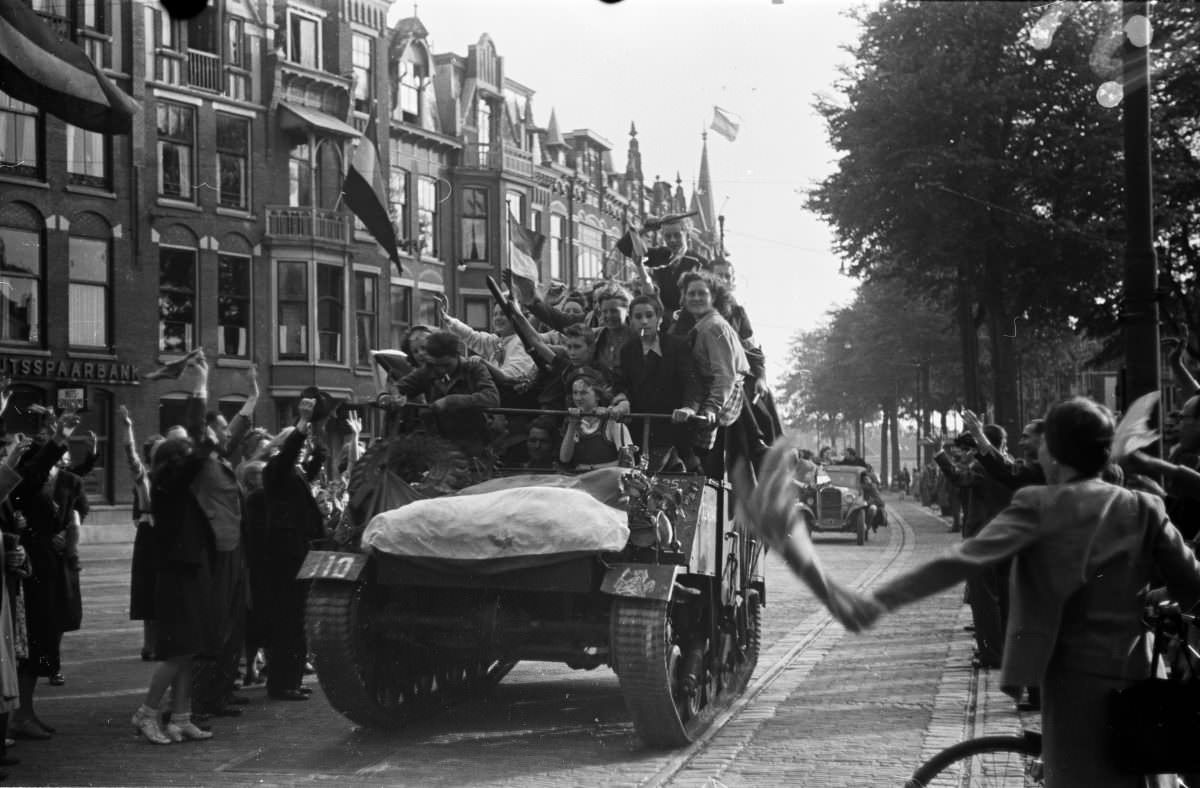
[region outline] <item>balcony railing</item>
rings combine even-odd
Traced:
[[[463,149],[463,165],[471,168],[501,170],[531,177],[533,172],[532,153],[518,148],[486,143],[468,143]]]
[[[310,207],[266,206],[267,234],[275,239],[290,239],[315,240],[339,243],[348,243],[352,237],[348,216],[333,210]]]
[[[188,69],[187,80],[192,87],[202,90],[218,93],[222,92],[222,79],[221,60],[218,55],[189,48],[188,53]]]

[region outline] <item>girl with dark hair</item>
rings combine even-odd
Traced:
[[[608,389],[601,383],[601,376],[596,371],[585,368],[575,372],[570,381],[570,390],[575,406],[568,409],[568,416],[558,459],[576,470],[591,470],[595,468],[616,465],[620,450],[632,442],[627,429],[623,424],[609,418],[608,407],[601,407],[601,402],[606,406],[610,399]]]
[[[1050,407],[1045,420],[1045,439],[1038,454],[1048,484],[1023,487],[1015,493],[1012,503],[979,531],[942,556],[885,583],[872,594],[834,611],[851,630],[870,625],[883,613],[953,587],[983,568],[1011,558],[1010,607],[999,685],[1015,697],[1022,686],[1041,687],[1044,774],[1046,787],[1129,788],[1143,785],[1143,777],[1120,773],[1108,744],[1107,705],[1110,694],[1148,676],[1147,654],[1134,647],[1142,634],[1143,589],[1164,578],[1169,594],[1187,610],[1200,601],[1200,564],[1166,514],[1161,498],[1106,483],[1100,476],[1108,464],[1115,427],[1111,412],[1087,398],[1077,397]]]

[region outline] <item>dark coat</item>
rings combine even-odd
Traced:
[[[671,414],[676,409],[686,407],[699,411],[702,392],[690,344],[685,340],[669,334],[659,333],[659,343],[662,354],[661,358],[652,353],[644,353],[641,340],[626,342],[621,351],[619,368],[613,380],[613,394],[621,394],[628,398],[632,412]],[[651,445],[658,447],[675,445],[680,448],[691,444],[687,425],[674,425],[659,421],[651,424]],[[630,428],[634,443],[639,444],[643,441],[644,426],[636,422]]]
[[[934,459],[951,485],[960,489],[969,490],[967,510],[962,526],[963,538],[974,535],[1011,501],[1012,490],[989,475],[976,460],[965,467],[954,464],[945,453],[939,452]]]
[[[58,671],[58,643],[62,632],[78,630],[81,625],[82,611],[77,572],[68,566],[66,555],[53,546],[52,538],[66,529],[71,508],[86,513],[87,507],[81,481],[68,471],[60,471],[48,495],[46,483],[52,468],[62,456],[66,447],[52,441],[43,445],[33,456],[22,463],[19,472],[24,479],[12,495],[13,504],[25,517],[27,527],[20,540],[26,549],[32,574],[24,582],[27,628],[30,664],[39,675],[49,675]]]

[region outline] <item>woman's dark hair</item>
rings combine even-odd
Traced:
[[[596,393],[598,406],[606,405],[611,399],[612,394],[605,375],[599,370],[589,367],[581,367],[573,372],[567,380],[568,395],[572,393],[575,383],[580,380],[584,380]]]
[[[578,292],[573,291],[563,298],[562,302],[559,306],[560,309],[564,307],[569,302],[573,302],[577,304],[586,312],[588,308],[588,300],[586,296]]]
[[[443,358],[462,355],[460,339],[451,332],[444,330],[439,330],[432,333],[426,343],[425,350],[430,357],[437,358]]]
[[[632,313],[634,308],[639,305],[645,304],[651,306],[659,317],[663,316],[664,306],[661,301],[656,295],[648,294],[642,294],[633,298],[629,306],[629,312]]]
[[[399,349],[411,360],[415,361],[411,345],[411,338],[416,334],[423,333],[430,334],[434,333],[435,329],[427,325],[419,324],[409,328],[400,344]]]
[[[1062,464],[1071,467],[1087,477],[1097,476],[1108,464],[1115,427],[1113,416],[1107,408],[1085,397],[1074,397],[1051,406],[1045,417],[1045,440],[1047,448],[1052,457]]]
[[[688,286],[695,281],[703,281],[711,292],[714,309],[724,316],[730,314],[733,302],[731,292],[723,283],[710,273],[706,271],[689,271],[681,275],[678,281],[678,285],[681,296],[686,293]]]
[[[142,446],[142,459],[148,464],[152,463],[151,454],[157,443],[165,440],[164,436],[158,434],[154,434],[144,439]]]

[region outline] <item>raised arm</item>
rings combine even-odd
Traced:
[[[249,395],[238,412],[228,426],[227,455],[231,455],[235,452],[241,450],[242,443],[252,426],[254,414],[260,395],[256,364],[252,364],[246,371],[246,377],[249,389]]]

